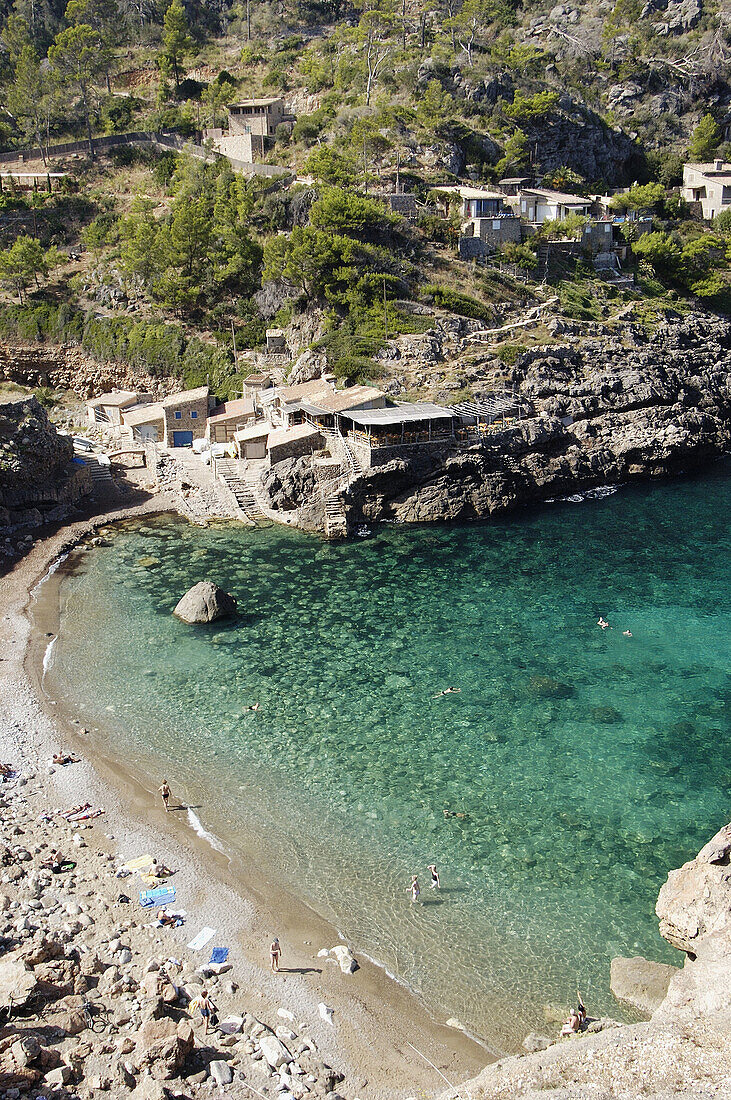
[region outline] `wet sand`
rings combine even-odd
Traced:
[[[274,1015],[281,1006],[308,1020],[324,1057],[346,1074],[349,1095],[384,1098],[439,1094],[445,1087],[473,1076],[493,1057],[487,1049],[468,1036],[433,1019],[415,995],[362,956],[355,976],[344,976],[334,962],[316,957],[319,950],[342,942],[336,930],[300,900],[277,887],[275,865],[263,873],[230,860],[192,830],[185,806],[166,814],[155,792],[162,777],[137,775],[132,766],[95,749],[93,736],[81,733],[79,723],[41,690],[43,660],[51,635],[58,631],[58,606],[44,599],[29,612],[29,594],[45,575],[51,563],[98,525],[170,509],[169,500],[157,498],[138,508],[109,513],[69,526],[43,540],[0,583],[3,612],[0,627],[1,718],[24,738],[24,747],[40,768],[60,745],[75,749],[84,759],[83,765],[59,770],[46,780],[58,793],[59,802],[88,799],[107,808],[102,830],[113,835],[116,853],[127,858],[148,850],[177,868],[178,901],[184,901],[189,915],[180,950],[204,923],[219,930],[217,942],[229,945],[237,982],[261,1005],[261,1012]],[[283,943],[283,972],[275,976],[268,970],[268,944],[275,933]],[[335,1009],[332,1026],[323,1022],[317,1011],[320,1001]],[[195,811],[205,824],[205,807]]]

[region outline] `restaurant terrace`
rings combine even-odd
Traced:
[[[356,443],[372,448],[383,447],[397,447],[450,441],[456,437],[456,424],[460,418],[451,410],[431,403],[404,403],[386,408],[351,410],[342,412],[338,417],[340,430]]]

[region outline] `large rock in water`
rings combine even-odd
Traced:
[[[235,615],[237,608],[236,600],[214,583],[209,581],[204,581],[196,584],[183,596],[172,613],[186,623],[205,623],[212,622],[218,619]]]
[[[650,961],[640,956],[630,958],[616,956],[611,962],[610,989],[617,999],[631,1005],[649,1017],[665,999],[671,979],[680,972],[677,967]]]

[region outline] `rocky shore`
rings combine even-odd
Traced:
[[[465,377],[476,396],[507,385],[532,405],[533,416],[486,436],[483,442],[469,447],[415,448],[413,457],[401,457],[351,478],[341,497],[350,530],[380,521],[425,522],[479,519],[606,486],[679,475],[699,469],[731,451],[731,322],[696,311],[658,324],[652,332],[628,320],[617,325],[616,335],[597,325],[555,322],[558,343],[525,351],[511,369],[483,353],[471,363]],[[324,527],[323,506],[306,458],[278,464],[264,480],[264,490],[273,509],[299,508],[306,527]],[[443,402],[448,394],[432,395]]]
[[[122,871],[110,822],[102,817],[74,824],[54,811],[44,774],[22,765],[3,783],[0,813],[5,840],[0,898],[0,933],[4,950],[0,964],[0,1094],[8,1100],[21,1094],[92,1097],[102,1093],[160,1100],[170,1096],[210,1095],[211,1087],[246,1083],[261,1094],[279,1093],[283,1100],[302,1100],[307,1096],[338,1100],[344,1075],[324,1061],[309,1024],[284,1008],[263,1020],[250,992],[241,989],[232,962],[205,966],[210,949],[194,953],[181,942],[192,937],[192,924],[175,936],[171,929],[155,927],[155,909],[145,913],[136,900],[142,881]],[[206,1035],[201,1016],[190,1006],[206,987],[218,1010],[219,1025]],[[67,872],[55,873],[46,863],[58,849],[69,862]],[[246,1095],[247,1089],[233,1087],[229,1095]],[[177,875],[164,881],[175,885]]]

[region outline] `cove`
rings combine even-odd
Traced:
[[[45,687],[98,729],[106,747],[156,786],[164,773],[236,860],[246,860],[330,919],[350,942],[415,989],[441,1018],[456,1017],[498,1051],[515,1049],[529,1030],[555,1031],[554,1006],[567,1007],[579,987],[592,1013],[622,1016],[609,991],[609,962],[617,953],[683,962],[658,936],[653,903],[669,869],[684,863],[727,820],[731,775],[731,541],[728,527],[731,469],[726,463],[702,478],[624,490],[602,500],[560,504],[498,522],[438,528],[381,528],[369,538],[332,545],[290,529],[194,528],[171,517],[122,526],[108,548],[72,555],[60,570],[60,632],[46,671]],[[202,628],[187,626],[170,615],[181,594],[200,579],[214,579],[238,599],[239,618]],[[412,906],[407,889],[413,872],[421,876],[421,904]],[[439,866],[443,890],[429,891],[428,863]],[[595,625],[601,613],[612,626],[603,632]],[[435,698],[448,685],[461,692]]]

